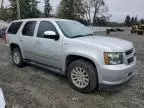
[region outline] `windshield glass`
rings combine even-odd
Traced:
[[[65,36],[69,38],[81,37],[88,36],[94,34],[90,31],[91,30],[82,24],[76,21],[57,21],[57,23],[60,28]]]

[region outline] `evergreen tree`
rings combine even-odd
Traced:
[[[124,23],[125,26],[130,27],[131,25],[131,19],[129,15],[127,15]]]
[[[131,19],[131,25],[134,25],[135,23],[135,18],[133,16]]]
[[[49,2],[49,0],[45,0],[45,2],[44,13],[45,17],[49,17],[50,15],[50,11],[51,13],[52,8]]]
[[[144,24],[144,19],[142,17],[142,20],[141,18],[139,22],[142,24]]]
[[[40,17],[41,13],[40,12],[37,8],[37,6],[38,2],[35,0],[19,0],[20,2],[20,9],[21,17],[22,19],[27,18],[33,18]],[[11,4],[10,9],[12,13],[11,18],[13,20],[17,19],[17,9],[16,0],[9,0]]]
[[[136,16],[134,19],[134,24],[136,25],[138,22],[138,20]]]
[[[4,13],[3,0],[2,0],[0,6],[1,4],[0,9],[0,20],[2,20],[3,13]]]
[[[60,3],[58,10],[58,17],[68,19],[74,19],[74,13],[73,15],[74,11],[73,4],[73,0],[62,0]]]
[[[9,20],[9,17],[11,13],[10,14],[7,8],[4,8],[3,4],[3,0],[2,1],[2,2],[0,10],[0,20],[4,20],[5,21]]]
[[[60,3],[60,4],[57,11],[58,17],[68,19],[73,19],[71,20],[78,19],[84,18],[85,12],[86,14],[84,3],[83,5],[83,0],[62,0]]]

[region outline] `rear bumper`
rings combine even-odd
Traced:
[[[109,85],[118,85],[123,83],[131,79],[134,75],[134,71],[136,63],[136,57],[134,61],[132,64],[128,65],[123,64],[121,65],[104,65],[100,66],[100,70],[99,71],[101,75],[99,81],[100,84]]]

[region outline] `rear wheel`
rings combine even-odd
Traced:
[[[89,93],[93,92],[98,85],[97,73],[95,68],[92,63],[89,62],[85,60],[77,60],[73,62],[69,65],[68,70],[68,77],[69,81],[73,88],[83,93]]]
[[[19,48],[15,48],[13,49],[12,50],[12,60],[15,65],[19,67],[23,67],[24,65],[23,59],[21,53],[20,49]]]

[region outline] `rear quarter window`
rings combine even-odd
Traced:
[[[23,22],[12,22],[9,28],[7,33],[10,34],[17,34],[18,31]]]

